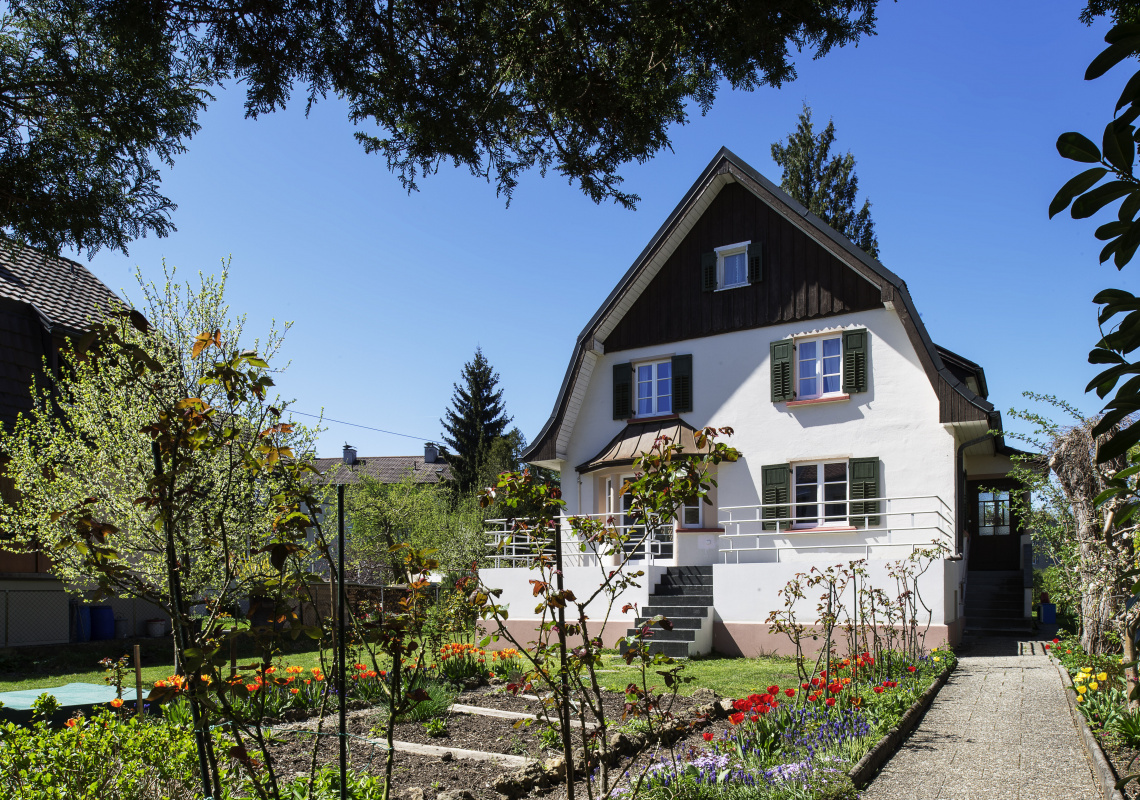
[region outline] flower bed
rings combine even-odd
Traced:
[[[745,796],[764,800],[845,798],[857,796],[848,772],[897,724],[912,705],[954,661],[952,652],[937,651],[910,664],[900,660],[892,678],[860,679],[858,670],[875,666],[869,654],[837,662],[799,686],[768,686],[764,691],[734,700],[728,718],[680,741],[654,764],[640,784],[621,786],[622,792],[651,800]]]
[[[1077,637],[1062,633],[1045,647],[1071,676],[1074,703],[1118,779],[1136,772],[1140,753],[1140,713],[1129,711],[1127,684],[1122,657],[1118,654],[1091,654],[1084,651]],[[1140,800],[1140,784],[1133,780],[1122,789],[1123,797]]]

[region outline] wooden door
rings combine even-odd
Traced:
[[[1021,488],[1014,480],[986,480],[967,483],[968,527],[970,537],[969,570],[1016,570],[1020,568],[1020,544],[1021,524],[1012,506],[1012,498]]]

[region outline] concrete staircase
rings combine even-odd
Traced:
[[[1032,618],[1024,616],[1024,587],[1022,570],[1007,571],[969,571],[967,576],[965,612],[966,620],[965,630],[976,633],[1025,633],[1032,630]]]
[[[683,658],[710,653],[712,649],[713,603],[713,578],[711,566],[686,566],[682,567],[668,567],[649,599],[649,604],[640,610],[641,614],[636,620],[637,628],[629,629],[627,635],[633,635],[654,616],[663,615],[674,624],[670,632],[653,625],[652,636],[648,641],[650,653],[661,653],[676,658]]]

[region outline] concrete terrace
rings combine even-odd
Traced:
[[[1001,637],[967,639],[960,651],[960,663],[918,727],[863,793],[864,800],[1097,800],[1102,796],[1094,780],[1078,731],[1070,715],[1060,675],[1040,644]]]

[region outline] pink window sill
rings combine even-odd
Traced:
[[[795,400],[786,402],[786,406],[790,408],[800,406],[824,404],[846,401],[850,400],[850,394],[841,394],[832,396],[803,400]]]
[[[796,527],[783,529],[780,533],[810,533],[833,532],[849,532],[858,530],[858,528],[851,526],[839,526],[835,527],[818,527],[804,528]]]

